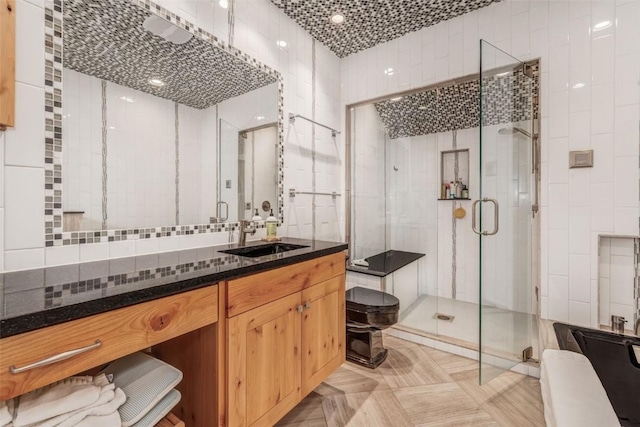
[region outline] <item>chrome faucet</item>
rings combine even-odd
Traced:
[[[239,230],[239,235],[238,246],[244,246],[246,243],[246,237],[247,233],[254,235],[256,232],[256,227],[254,222],[250,220],[240,220],[239,225],[240,229]]]

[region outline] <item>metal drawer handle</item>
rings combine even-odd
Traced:
[[[304,308],[308,310],[309,309],[311,308],[311,304],[310,302],[306,302],[304,305]]]
[[[33,369],[48,365],[64,360],[68,359],[75,356],[97,348],[101,346],[102,342],[100,340],[96,340],[94,344],[88,345],[88,346],[64,352],[25,366],[18,368],[16,368],[13,364],[9,369],[12,374],[16,374]]]
[[[297,309],[298,313],[302,313],[304,309],[303,305],[299,305],[298,307],[297,305]]]

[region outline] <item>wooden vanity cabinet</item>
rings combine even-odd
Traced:
[[[340,253],[297,264],[304,267],[292,271],[287,267],[247,277],[254,280],[254,288],[263,294],[265,302],[260,305],[257,299],[253,299],[255,307],[227,319],[228,341],[228,426],[235,427],[272,426],[345,361],[345,288],[344,255]],[[233,295],[232,289],[241,282],[229,281],[227,295]],[[284,289],[291,291],[288,295],[280,296]],[[233,300],[228,302],[230,307],[237,307]],[[273,293],[264,291],[273,288]]]
[[[173,295],[5,338],[0,339],[0,401],[23,394],[67,377],[94,370],[120,357],[149,348],[154,355],[180,369],[184,375],[180,384],[176,387],[182,394],[182,399],[173,412],[190,427],[210,427],[215,425],[218,415],[216,405],[211,404],[217,400],[216,379],[216,339],[219,307],[218,286],[214,285]],[[60,354],[77,349],[82,350],[75,355],[52,363],[15,372],[16,368],[21,368]]]

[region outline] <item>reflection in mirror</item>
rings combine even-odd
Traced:
[[[229,209],[229,215],[238,219],[256,219],[265,220],[272,209],[277,213],[277,123],[270,123],[249,129],[243,130],[221,119],[220,124],[221,160],[219,168],[219,192],[221,201],[220,205]]]
[[[269,200],[277,213],[277,192],[278,88],[277,77],[260,65],[223,50],[203,38],[160,18],[134,1],[114,0],[64,0],[64,62],[62,104],[63,109],[62,202],[64,231],[122,229],[238,221],[245,217],[244,203],[262,203],[246,196],[256,190],[245,185],[250,179],[271,184],[273,190],[269,196],[259,196]],[[258,150],[252,176],[247,175],[246,147],[240,147],[238,141],[240,131],[257,128],[265,124],[273,124],[276,128],[269,156]],[[236,197],[226,200],[220,175],[227,166],[236,174],[229,180]],[[236,127],[234,149],[221,149],[222,139],[227,139],[227,130],[217,125],[226,123]],[[240,179],[240,165],[244,165],[244,176]]]

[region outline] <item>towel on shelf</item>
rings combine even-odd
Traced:
[[[98,423],[113,422],[109,425],[116,426],[121,426],[121,418],[118,409],[126,400],[125,393],[119,388],[110,392],[110,399],[103,403],[92,407],[75,414],[67,420],[59,424],[58,427],[71,427],[81,425],[91,426],[98,425],[108,425]],[[112,421],[117,419],[117,423]]]
[[[82,421],[75,425],[75,427],[121,427],[121,418],[118,411],[117,412],[107,415],[92,415],[85,418]]]
[[[0,402],[0,427],[4,427],[9,426],[12,422],[13,418],[14,404],[14,399],[10,399],[6,401]]]
[[[13,420],[15,408],[15,399],[10,399],[6,401],[0,402],[0,427],[13,427]]]
[[[95,377],[87,376],[71,377],[22,395],[17,400],[15,415],[13,422],[14,427],[24,427],[42,422],[54,417],[88,407],[98,401],[102,387],[108,385],[109,381],[106,375],[102,374]]]
[[[126,397],[124,393],[121,389],[115,387],[115,383],[102,386],[99,399],[91,405],[68,413],[62,414],[39,423],[33,424],[27,427],[72,427],[78,425],[86,418],[95,415],[105,417],[115,413],[119,415],[118,408],[126,401]],[[113,424],[118,426],[121,424]]]

